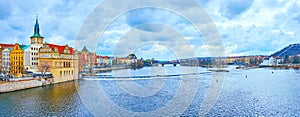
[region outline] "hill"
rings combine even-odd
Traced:
[[[300,54],[300,44],[292,44],[275,53],[270,56],[279,56],[283,57],[287,55],[290,56],[295,56]]]

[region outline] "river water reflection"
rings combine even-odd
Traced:
[[[94,116],[98,116],[105,111],[105,114],[109,113],[112,116],[120,115],[125,116],[131,116],[110,108],[118,107],[126,112],[146,113],[161,109],[164,111],[164,107],[170,104],[174,99],[178,93],[182,84],[182,76],[175,76],[182,71],[180,67],[165,66],[163,71],[155,68],[145,68],[137,70],[123,70],[110,73],[103,73],[101,77],[88,77],[78,81],[63,83],[50,86],[41,87],[9,93],[0,94],[0,115],[3,116]],[[214,73],[208,72],[202,67],[198,72],[199,77],[190,79],[196,79],[197,86],[195,90],[196,91],[191,100],[182,100],[178,102],[189,102],[188,106],[181,113],[186,116],[198,115],[201,105],[210,85],[215,82],[222,82],[222,88],[216,102],[210,111],[205,115],[210,116],[300,116],[300,70],[288,69],[272,69],[264,68],[245,70],[230,69],[230,72],[226,73],[223,81],[220,79],[216,80],[211,77]],[[103,102],[105,99],[93,100],[89,100],[85,97],[93,96],[97,98],[93,91],[98,90],[95,84],[101,89],[109,103]],[[121,72],[128,72],[127,76],[137,76],[135,77],[126,79],[126,76],[119,78],[115,78],[117,81],[108,76],[117,74]],[[164,112],[166,116],[173,111],[177,109],[169,109]],[[178,108],[183,105],[179,103],[173,107]],[[169,76],[162,76],[158,74],[171,75]],[[184,89],[187,93],[191,89]],[[112,110],[107,110],[106,106],[108,107]],[[112,104],[110,105],[103,105],[104,104]],[[134,89],[137,87],[141,89]]]

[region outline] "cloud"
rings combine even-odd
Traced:
[[[168,57],[168,55],[176,55],[176,56],[181,58],[189,56],[194,57],[195,57],[193,53],[193,49],[186,39],[184,39],[182,35],[178,31],[173,28],[172,28],[167,25],[165,25],[157,23],[148,23],[150,24],[146,24],[140,25],[140,26],[129,31],[120,38],[118,44],[117,42],[113,49],[113,54],[116,56],[126,56],[130,53],[137,51],[136,55],[139,56],[147,58],[147,57],[154,56],[161,54],[160,57],[164,57],[162,56]],[[163,29],[159,32],[152,32],[140,30],[143,27],[148,27],[149,25]]]
[[[0,1],[0,20],[4,20],[8,18],[11,14],[11,8],[10,1]]]
[[[253,0],[227,0],[222,3],[221,11],[220,11],[222,15],[230,19],[232,19],[240,15],[244,12],[250,7],[251,7],[251,6],[253,2]]]
[[[139,48],[139,56],[159,56],[163,54],[168,54],[172,55],[171,51],[177,51],[177,54],[186,57],[193,54],[196,56],[211,56],[209,47],[218,50],[219,48],[213,45],[221,43],[206,39],[204,35],[208,35],[212,38],[219,36],[211,30],[214,24],[206,22],[211,17],[212,19],[222,37],[222,42],[225,48],[225,56],[236,55],[268,54],[277,51],[286,46],[293,43],[300,43],[300,6],[300,2],[296,0],[283,1],[277,0],[238,0],[220,1],[196,0],[210,16],[210,17],[197,18],[204,15],[195,11],[197,4],[191,4],[184,1],[173,1],[173,4],[166,1],[161,1],[161,4],[169,5],[177,5],[175,9],[187,14],[193,15],[196,22],[189,21],[172,10],[151,8],[136,9],[124,14],[120,14],[113,22],[109,21],[109,15],[119,11],[113,8],[101,9],[101,13],[92,14],[94,17],[87,22],[84,22],[90,13],[99,5],[102,1],[95,0],[79,1],[80,0],[71,1],[51,0],[53,1],[41,0],[32,0],[24,2],[10,0],[12,1],[0,1],[0,39],[1,43],[17,43],[29,44],[29,38],[33,33],[33,28],[35,21],[35,16],[38,12],[41,33],[45,38],[46,42],[59,44],[63,45],[68,44],[82,50],[82,46],[87,46],[89,50],[96,51],[100,54],[105,55],[110,55],[114,54],[122,56],[127,55],[139,45],[148,42],[155,41],[164,45],[146,45]],[[198,25],[205,29],[206,33],[196,32],[194,25]],[[103,32],[98,31],[98,26],[107,23],[109,24]],[[88,37],[82,37],[77,33],[81,32],[86,34],[92,31],[96,31]],[[150,23],[163,24],[163,26],[151,25],[145,25]],[[79,29],[84,25],[88,25],[89,29]],[[99,14],[104,14],[106,17],[99,19]],[[185,53],[191,49],[195,52],[193,53]],[[147,3],[152,1],[143,1]],[[131,5],[136,3],[127,3]],[[92,38],[88,41],[86,38]]]
[[[77,32],[82,21],[89,12],[96,6],[99,1],[91,0],[83,2],[81,1],[67,1],[55,0],[51,1],[43,0],[38,0],[22,1],[24,2],[11,0],[9,1],[4,1],[0,0],[0,26],[1,24],[0,33],[0,39],[1,43],[6,42],[10,43],[14,43],[18,42],[20,43],[29,44],[29,37],[33,34],[33,30],[36,16],[37,12],[39,15],[39,20],[41,31],[40,29],[41,35],[45,37],[45,41],[51,41],[52,35],[59,35],[63,37],[68,40],[69,39],[76,39]]]
[[[75,43],[75,39],[70,40],[72,39],[66,39],[65,37],[58,35],[50,35],[52,36],[48,38],[48,42],[46,39],[45,42],[53,44],[61,45],[65,45],[68,44],[68,45],[73,47],[74,43]]]

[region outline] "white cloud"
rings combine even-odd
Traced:
[[[13,1],[7,1],[3,7],[3,1],[0,1],[0,39],[1,43],[15,43],[17,42],[27,44],[29,43],[29,38],[33,33],[33,26],[35,22],[35,14],[39,12],[39,20],[42,34],[47,42],[63,45],[67,44],[78,47],[78,49],[85,45],[91,50],[96,50],[101,54],[113,54],[109,52],[115,51],[116,45],[123,46],[114,54],[127,55],[136,46],[147,41],[156,41],[161,42],[169,46],[172,45],[178,53],[187,56],[192,53],[184,53],[191,48],[196,56],[211,56],[208,47],[213,48],[217,48],[212,45],[207,45],[209,40],[205,40],[203,36],[196,31],[193,25],[182,17],[170,11],[159,9],[139,9],[127,14],[122,15],[112,23],[103,34],[98,37],[90,36],[94,39],[89,42],[85,40],[79,40],[75,41],[82,25],[93,25],[96,27],[102,23],[108,22],[107,18],[99,19],[95,17],[91,23],[84,23],[85,19],[102,1],[95,0],[81,1],[67,1],[55,0],[51,1],[41,0],[32,0],[27,2]],[[198,0],[199,3],[212,18],[222,36],[225,49],[225,55],[269,54],[278,50],[290,44],[300,42],[300,19],[300,2],[296,0],[282,1],[266,0],[262,1],[260,0],[216,1]],[[132,28],[141,24],[152,22],[161,23],[174,29],[149,26],[144,26],[141,30],[147,32],[138,32],[141,34],[129,34]],[[175,4],[180,4],[182,7],[175,8],[187,14],[198,15],[203,15],[195,13],[195,5],[188,4],[183,1],[174,1]],[[207,29],[211,28],[212,24],[201,23],[201,27]],[[97,28],[83,29],[81,30],[88,32],[92,30],[97,30]],[[121,39],[123,35],[129,36],[127,40]],[[204,19],[199,19],[199,22],[191,22],[198,25]],[[111,12],[100,11],[108,16]],[[152,53],[144,51],[146,54],[140,56],[146,56]],[[172,5],[165,1],[160,1],[164,4]],[[163,50],[163,48],[158,47],[153,50]],[[213,37],[217,37],[217,34],[209,34]],[[96,31],[95,36],[102,33]],[[190,6],[188,9],[182,9],[186,6]],[[80,46],[74,44],[79,42]],[[239,3],[248,3],[243,5]],[[99,39],[99,42],[94,40]]]

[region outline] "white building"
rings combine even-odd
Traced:
[[[279,65],[282,61],[283,63],[283,59],[282,58],[270,57],[266,57],[260,65],[264,66],[268,66]]]
[[[23,69],[28,70],[31,68],[30,60],[31,60],[30,54],[31,56],[31,50],[30,46],[27,46],[27,48],[24,48],[24,66],[25,68]]]
[[[43,46],[44,42],[44,37],[41,36],[39,32],[40,31],[39,27],[38,18],[37,16],[35,25],[34,30],[34,32],[33,36],[30,37],[30,55],[29,60],[30,68],[33,69],[37,70],[38,66],[38,57],[39,57],[38,55],[39,49]]]
[[[5,48],[2,52],[2,67],[4,72],[9,73],[10,69],[10,53],[11,49],[9,48]]]

